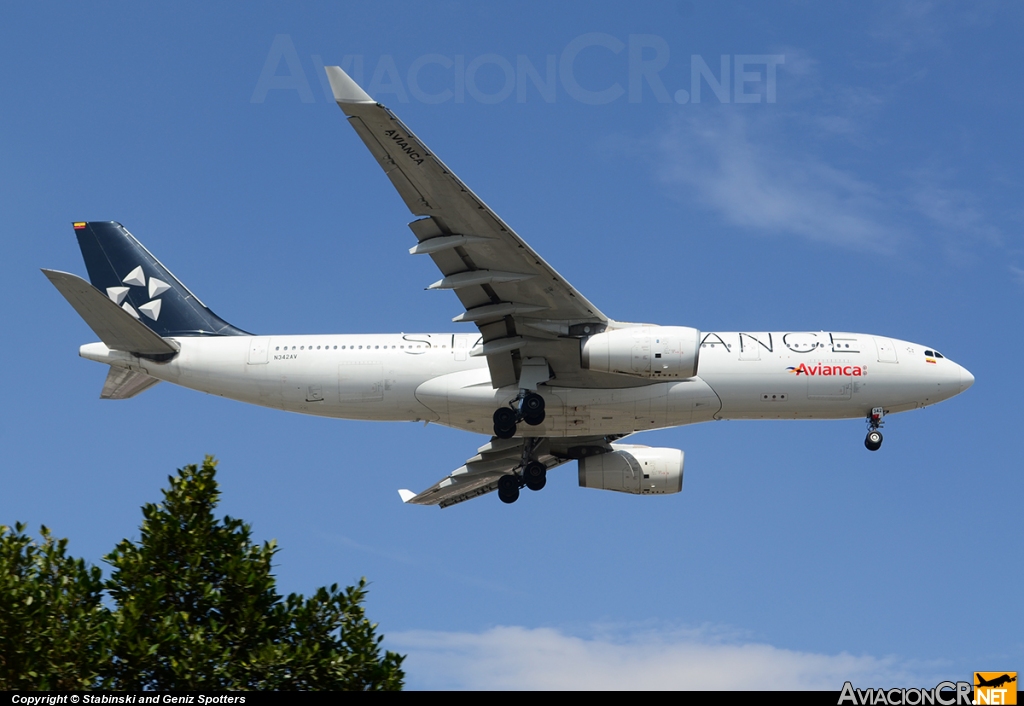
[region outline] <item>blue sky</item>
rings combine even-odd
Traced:
[[[123,537],[137,537],[143,503],[158,500],[168,474],[211,453],[219,458],[224,511],[252,523],[256,539],[277,538],[279,587],[307,593],[324,584],[371,580],[368,610],[393,649],[408,653],[408,685],[415,688],[748,687],[928,686],[978,670],[1019,670],[1024,663],[1019,585],[1024,554],[1016,511],[1022,488],[1018,448],[1022,387],[1013,354],[1023,346],[1024,263],[1019,74],[1023,9],[1012,3],[707,3],[682,1],[579,6],[381,3],[366,5],[4,5],[0,11],[0,209],[9,224],[0,265],[6,365],[2,368],[0,523],[45,524],[94,564]],[[76,355],[94,336],[38,271],[42,266],[85,274],[70,223],[80,219],[121,221],[217,313],[237,326],[260,333],[444,332],[461,308],[451,293],[422,291],[437,275],[429,260],[408,257],[410,215],[324,89],[322,64],[345,64],[555,268],[611,317],[720,330],[842,330],[886,335],[934,346],[977,376],[971,391],[936,407],[888,418],[881,452],[863,449],[863,422],[721,422],[644,434],[636,442],[685,450],[684,492],[670,497],[634,497],[577,488],[574,464],[553,472],[546,489],[507,507],[492,496],[443,511],[401,505],[396,488],[426,488],[470,456],[483,438],[441,427],[316,419],[251,407],[163,384],[128,402],[98,400],[105,369]]]

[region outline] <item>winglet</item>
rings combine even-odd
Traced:
[[[335,99],[339,103],[366,103],[375,104],[374,100],[349,76],[339,66],[330,66],[325,68]]]
[[[398,492],[403,502],[403,503],[407,503],[417,495],[413,492],[407,489],[399,489]]]

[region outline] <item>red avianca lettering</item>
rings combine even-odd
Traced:
[[[820,376],[850,376],[857,377],[864,376],[866,371],[860,365],[824,365],[820,363],[810,366],[804,363],[800,363],[798,367],[790,367],[789,370],[797,375]]]

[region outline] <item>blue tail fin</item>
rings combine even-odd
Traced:
[[[195,296],[119,223],[109,222],[76,222],[74,226],[91,284],[162,337],[177,336],[203,336],[252,335],[231,325],[216,315]]]

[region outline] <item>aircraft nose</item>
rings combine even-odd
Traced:
[[[975,378],[966,368],[960,366],[960,391],[963,392],[973,385]]]

